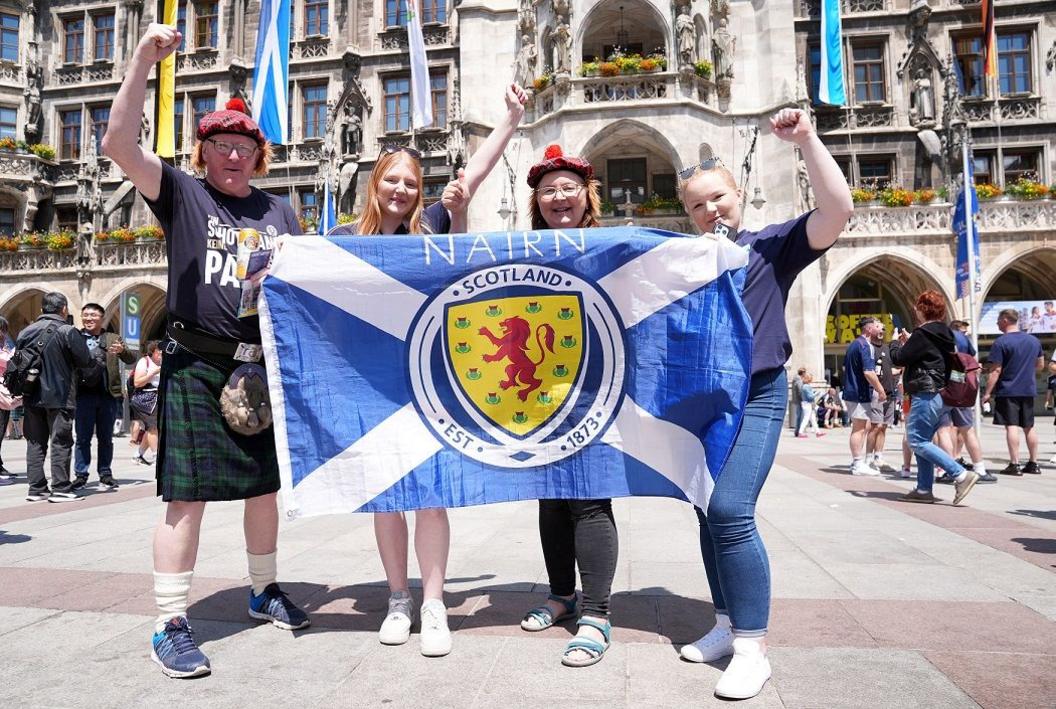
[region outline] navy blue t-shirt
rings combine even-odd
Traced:
[[[865,376],[865,371],[874,372],[876,367],[872,346],[864,336],[858,336],[847,348],[843,362],[844,382],[842,397],[844,401],[857,402],[870,402],[873,390]]]
[[[955,328],[950,328],[955,341],[956,352],[968,354],[974,357],[977,353],[970,340],[963,332]]]
[[[989,362],[1002,367],[999,381],[993,393],[995,397],[1034,397],[1036,393],[1036,368],[1037,358],[1044,356],[1040,340],[1031,334],[1020,332],[1002,334],[994,341],[989,354]]]
[[[428,227],[429,233],[438,234],[445,234],[450,232],[451,224],[450,214],[439,200],[423,210],[422,220]],[[359,233],[356,223],[337,226],[328,232],[327,236],[339,236],[355,235]],[[393,233],[397,234],[408,234],[407,226],[403,224]]]
[[[806,227],[809,212],[787,222],[769,225],[757,232],[743,231],[737,234],[736,244],[749,247],[749,259],[742,299],[748,314],[752,318],[754,342],[751,371],[753,375],[759,372],[784,366],[791,355],[792,349],[785,319],[785,307],[790,289],[800,272],[820,257],[826,250],[815,250],[809,245]]]

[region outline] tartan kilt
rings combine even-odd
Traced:
[[[230,375],[242,362],[217,355],[198,355],[177,344],[174,354],[163,354],[158,406],[159,418],[159,445],[157,459],[157,490],[164,501],[217,501],[245,499],[279,491],[280,483],[273,425],[256,435],[246,436],[232,430],[222,416],[219,400],[220,394]]]

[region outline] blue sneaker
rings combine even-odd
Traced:
[[[256,619],[270,622],[280,628],[288,630],[296,630],[309,626],[311,621],[307,614],[291,602],[285,592],[281,591],[277,583],[270,583],[260,595],[254,595],[250,588],[249,611],[249,616]]]
[[[162,631],[154,634],[153,643],[152,660],[160,666],[164,674],[173,678],[187,678],[206,675],[211,672],[209,660],[198,648],[192,636],[192,631],[185,617],[179,616],[169,620]]]

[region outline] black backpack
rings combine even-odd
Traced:
[[[53,325],[48,327],[38,338],[30,342],[26,346],[16,349],[9,361],[3,380],[4,385],[12,395],[26,397],[32,395],[37,389],[39,385],[39,377],[42,365],[44,349],[58,331],[58,327]]]

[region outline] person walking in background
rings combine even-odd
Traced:
[[[968,407],[953,407],[942,413],[938,438],[939,445],[952,457],[956,458],[961,465],[979,474],[978,484],[992,484],[997,482],[997,476],[987,471],[979,439],[975,430],[975,405]],[[968,323],[962,320],[955,320],[949,325],[955,341],[956,352],[977,356],[976,351],[967,335]],[[972,459],[969,464],[960,457],[961,441]],[[953,482],[952,476],[948,472],[937,479],[939,483],[949,484]]]
[[[997,325],[1003,334],[996,339],[991,347],[988,360],[991,368],[982,400],[985,405],[993,399],[994,423],[1005,427],[1010,462],[1000,473],[1005,475],[1040,474],[1037,458],[1038,452],[1038,438],[1034,426],[1034,401],[1037,391],[1036,376],[1044,367],[1044,358],[1041,343],[1036,336],[1019,331],[1019,313],[1014,309],[1004,309],[999,313]],[[1028,462],[1020,468],[1019,461],[1020,428],[1024,431],[1028,452]]]
[[[883,453],[886,441],[886,431],[895,423],[896,397],[896,369],[891,364],[888,346],[885,342],[885,329],[882,322],[877,322],[870,340],[875,357],[875,371],[884,393],[883,399],[872,403],[872,415],[866,439],[866,457],[868,465],[878,471],[884,470]]]
[[[798,437],[803,421],[803,413],[802,405],[803,401],[802,392],[804,382],[803,379],[807,372],[806,368],[800,367],[792,381],[790,391],[794,420],[793,430]]]
[[[144,348],[144,354],[136,364],[133,373],[134,391],[130,398],[130,407],[143,428],[137,454],[138,462],[148,465],[153,465],[157,455],[159,441],[157,404],[161,377],[163,352],[159,347],[158,341],[148,341]]]
[[[57,292],[48,292],[42,298],[42,314],[19,334],[15,349],[31,349],[31,343],[43,343],[40,359],[40,371],[36,386],[24,396],[25,435],[27,442],[27,471],[29,490],[26,500],[30,502],[44,501],[63,502],[79,499],[70,482],[70,461],[73,444],[73,426],[76,392],[74,369],[90,365],[92,361],[83,335],[67,323],[68,309],[66,296]],[[44,470],[45,458],[51,453],[51,484],[50,489]]]
[[[978,476],[975,472],[966,470],[932,441],[939,426],[941,415],[945,408],[940,391],[948,380],[949,360],[954,351],[954,337],[943,321],[946,311],[945,301],[939,292],[928,290],[918,297],[914,306],[914,313],[919,325],[911,335],[903,328],[898,339],[890,345],[891,363],[904,368],[904,391],[912,397],[911,406],[906,426],[906,434],[911,448],[917,459],[917,482],[915,488],[899,499],[906,502],[931,503],[938,501],[932,491],[936,465],[953,474],[956,491],[953,505],[959,505],[976,484]]]
[[[75,418],[76,442],[74,468],[75,477],[71,486],[73,490],[84,488],[88,481],[91,458],[91,443],[93,435],[97,438],[97,471],[101,486],[110,489],[118,488],[112,474],[114,424],[117,418],[123,396],[123,389],[119,363],[132,364],[136,361],[137,353],[126,348],[120,336],[102,330],[105,312],[102,306],[95,303],[87,303],[81,310],[82,327],[81,331],[93,361],[89,366],[78,370]]]
[[[14,344],[9,335],[9,323],[6,318],[0,317],[0,382],[7,367],[7,363],[14,351]],[[12,397],[9,408],[0,406],[0,448],[7,435],[8,426],[11,419],[12,410],[19,404],[18,400]],[[15,475],[6,469],[0,456],[0,486],[14,484]]]
[[[852,425],[849,443],[852,460],[850,471],[852,475],[880,475],[881,471],[870,465],[864,454],[867,442],[868,431],[871,421],[882,419],[882,409],[876,409],[872,403],[882,404],[887,398],[876,372],[876,364],[872,342],[878,329],[882,332],[882,325],[876,318],[867,317],[858,322],[862,332],[847,348],[843,364],[843,400]]]
[[[805,370],[800,370],[801,382],[800,386],[801,392],[801,414],[800,423],[796,433],[797,438],[807,438],[805,431],[808,425],[817,438],[826,435],[818,430],[816,402],[818,397],[813,387],[813,376]]]

